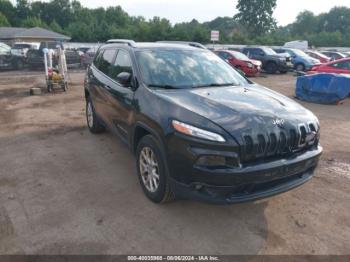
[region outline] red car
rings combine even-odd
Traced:
[[[332,59],[324,54],[321,53],[317,51],[313,50],[309,50],[304,52],[309,55],[309,56],[314,58],[320,60],[321,63],[327,63],[331,62]]]
[[[309,74],[322,73],[327,73],[346,74],[350,74],[350,58],[346,58],[342,59],[327,63],[326,64],[316,65],[310,70]]]
[[[221,50],[215,52],[217,55],[226,61],[232,66],[244,72],[246,76],[255,76],[259,74],[261,70],[262,63],[259,61],[250,59],[244,54],[237,51],[225,50]]]

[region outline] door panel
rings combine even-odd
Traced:
[[[93,69],[94,79],[94,94],[95,100],[93,102],[96,112],[108,126],[112,127],[112,122],[108,115],[108,111],[109,95],[107,88],[105,88],[112,84],[110,80],[106,74],[108,74],[113,63],[115,59],[117,51],[116,49],[106,49],[101,52],[96,62],[96,68]]]
[[[114,63],[111,67],[109,74],[110,79],[109,84],[105,88],[108,93],[108,107],[107,111],[108,117],[111,121],[113,125],[114,130],[117,131],[120,136],[128,142],[128,134],[130,134],[133,117],[134,108],[133,103],[134,92],[132,90],[130,86],[122,86],[117,80],[117,75],[123,72],[127,72],[133,74],[132,65],[129,53],[123,50],[119,50],[116,58]]]

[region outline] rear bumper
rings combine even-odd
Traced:
[[[179,181],[174,178],[171,179],[171,186],[176,196],[180,198],[197,200],[217,204],[232,204],[258,200],[276,195],[285,192],[302,185],[311,179],[317,166],[320,157],[322,153],[322,146],[307,152],[291,159],[284,159],[252,166],[231,169],[209,170],[195,165],[192,170],[192,180],[189,184],[183,181]]]

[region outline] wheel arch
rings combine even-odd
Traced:
[[[140,141],[144,136],[149,135],[153,135],[161,145],[163,148],[164,149],[165,149],[164,144],[164,142],[159,133],[153,128],[146,124],[142,122],[137,122],[134,127],[131,139],[131,149],[134,155],[136,153],[137,147]]]

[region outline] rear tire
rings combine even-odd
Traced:
[[[148,199],[157,204],[169,202],[174,200],[175,198],[174,194],[171,190],[169,183],[169,175],[167,170],[166,165],[164,154],[162,149],[157,140],[152,135],[148,135],[143,137],[139,143],[136,151],[137,165],[137,170],[140,183],[143,190]]]
[[[266,66],[266,69],[267,73],[271,74],[275,74],[277,72],[278,68],[276,63],[274,62],[268,62]]]
[[[103,133],[105,130],[105,128],[101,121],[98,118],[96,114],[92,103],[90,99],[87,99],[86,104],[86,114],[87,124],[89,129],[91,133],[96,134]]]

